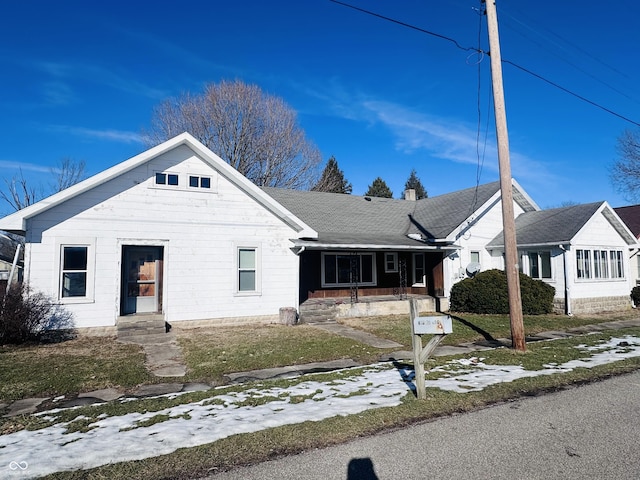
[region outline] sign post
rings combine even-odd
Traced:
[[[424,364],[447,333],[452,333],[452,321],[450,315],[439,315],[420,317],[415,299],[410,299],[410,311],[412,331],[413,358],[414,364],[417,398],[422,400],[426,398],[425,371]],[[422,335],[429,334],[433,335],[425,347],[422,346]]]

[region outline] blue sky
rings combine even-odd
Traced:
[[[375,177],[382,176],[398,198],[413,167],[431,196],[475,185],[481,163],[480,183],[495,181],[498,176],[488,57],[482,58],[447,41],[323,0],[278,0],[150,2],[113,0],[105,2],[35,0],[3,4],[3,26],[0,30],[0,102],[1,108],[0,177],[7,180],[21,169],[32,183],[48,184],[50,168],[64,157],[86,160],[88,173],[94,174],[145,150],[140,131],[149,126],[153,107],[166,98],[186,92],[199,93],[205,83],[236,79],[259,85],[266,92],[282,97],[299,115],[300,124],[327,160],[333,154],[357,194],[363,194]],[[633,0],[614,0],[606,3],[584,0],[522,2],[499,0],[498,11],[503,57],[640,124],[640,63],[638,59],[640,3]],[[503,69],[513,175],[541,207],[606,200],[614,206],[629,204],[612,188],[607,169],[616,156],[616,140],[624,129],[639,127],[587,103],[507,64]],[[420,0],[350,0],[352,4],[456,40],[461,46],[488,49],[486,19],[478,15],[479,0],[454,0],[427,2]],[[9,213],[9,206],[0,205],[0,213]]]

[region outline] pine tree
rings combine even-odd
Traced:
[[[405,184],[405,190],[410,189],[414,189],[416,194],[416,200],[429,197],[421,182],[417,175],[415,168],[413,168],[408,179]]]
[[[339,169],[337,161],[334,156],[331,156],[328,161],[322,173],[320,180],[313,186],[312,191],[317,191],[335,193],[350,194],[352,191],[352,185],[344,177],[343,171]]]
[[[389,187],[388,187],[386,183],[381,177],[377,177],[369,187],[367,193],[366,191],[365,196],[369,196],[387,198],[393,198],[393,194]]]

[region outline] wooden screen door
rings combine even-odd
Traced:
[[[125,246],[123,254],[123,304],[124,314],[143,313],[153,313],[161,311],[162,277],[162,263],[163,248],[155,246]]]

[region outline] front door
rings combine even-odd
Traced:
[[[122,304],[123,314],[146,313],[155,313],[161,311],[163,247],[153,246],[123,246],[123,270],[122,274],[123,286],[122,296],[123,300]]]

